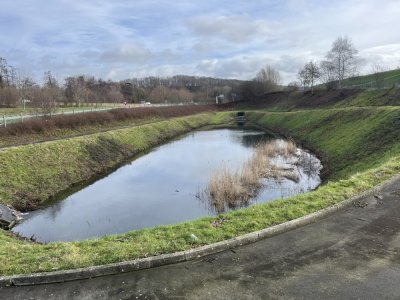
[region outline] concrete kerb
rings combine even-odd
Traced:
[[[323,209],[319,211],[278,225],[216,243],[185,251],[128,261],[98,266],[62,271],[47,272],[23,275],[6,276],[0,277],[0,287],[31,285],[54,283],[85,279],[102,276],[111,275],[156,267],[187,261],[213,254],[251,243],[307,225],[312,223],[349,206],[355,202],[365,197],[371,196],[379,191],[386,186],[400,179],[400,174],[363,193],[327,208]]]

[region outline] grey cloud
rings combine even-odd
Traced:
[[[230,78],[252,79],[259,70],[266,65],[270,65],[280,71],[285,83],[296,79],[296,75],[298,70],[307,59],[307,55],[305,52],[303,55],[299,54],[295,56],[289,55],[283,55],[278,58],[261,53],[247,56],[239,56],[223,59],[204,60],[195,66],[201,72],[214,76],[218,76]]]
[[[126,63],[128,62],[138,64],[142,64],[149,60],[152,56],[152,52],[148,49],[143,46],[139,45],[122,45],[120,46],[111,48],[103,52],[99,57],[99,61],[103,62],[120,63]]]
[[[388,69],[400,67],[400,44],[390,44],[368,48],[360,51],[360,55],[364,60],[366,62],[363,68],[365,72],[371,71],[374,64],[376,64]]]
[[[228,41],[234,43],[241,43],[248,42],[257,37],[263,36],[271,32],[267,22],[260,20],[254,20],[249,17],[241,16],[222,16],[208,15],[204,16],[196,17],[187,22],[188,28],[192,31],[195,36],[210,38],[211,37]]]

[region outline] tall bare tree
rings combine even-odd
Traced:
[[[261,69],[257,74],[255,80],[255,82],[259,83],[261,90],[260,92],[263,93],[269,92],[274,90],[278,88],[278,87],[281,82],[281,77],[278,71],[272,68],[271,66],[267,65],[267,66]]]
[[[308,85],[311,89],[312,94],[314,94],[314,86],[321,76],[321,73],[319,67],[315,62],[311,60],[311,61],[305,64],[303,68],[299,71],[298,76],[299,79],[304,88]]]
[[[321,61],[319,66],[320,68],[321,75],[320,79],[325,85],[327,89],[335,89],[339,86],[337,86],[337,81],[335,75],[335,68],[333,64],[329,61],[325,60]]]
[[[326,58],[328,62],[330,62],[333,67],[333,73],[338,83],[338,89],[342,88],[342,81],[346,78],[352,76],[356,72],[358,65],[359,60],[357,55],[358,51],[354,46],[350,38],[346,37],[339,37],[333,42],[331,50],[327,53]]]

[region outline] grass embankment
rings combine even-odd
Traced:
[[[250,114],[249,119],[276,132],[293,137],[296,141],[300,141],[323,157],[325,179],[333,180],[343,179],[357,172],[362,172],[380,165],[396,155],[400,152],[400,108],[392,107],[378,107],[376,108],[357,108],[322,110],[315,110],[281,113],[276,112],[258,113]]]
[[[209,217],[190,222],[129,232],[125,234],[105,237],[95,240],[41,245],[17,240],[4,231],[0,231],[0,274],[13,274],[68,269],[97,265],[189,249],[194,247],[219,241],[288,221],[332,205],[377,185],[400,171],[400,154],[399,143],[400,109],[394,108],[367,108],[369,109],[327,110],[282,113],[250,113],[247,117],[262,126],[279,130],[306,142],[322,156],[330,161],[330,171],[326,183],[315,191],[287,199],[258,205],[224,214],[216,217]],[[74,148],[70,154],[74,161],[66,160],[66,163],[75,165],[78,170],[82,166],[76,160],[90,156],[84,146],[94,141],[84,139],[45,144],[38,146],[26,146],[7,153],[2,160],[2,164],[6,163],[7,169],[0,181],[12,180],[22,187],[41,180],[49,180],[48,184],[52,183],[50,177],[60,178],[65,170],[51,171],[54,164],[63,160],[59,154],[64,152],[66,148]],[[136,147],[158,141],[153,135],[169,126],[168,122],[147,129],[147,135],[140,130],[126,133],[120,141],[128,141]],[[24,163],[18,161],[19,153],[28,165],[29,174],[23,170]],[[220,121],[228,114],[217,114]],[[197,117],[209,122],[213,118],[205,117]],[[190,234],[194,234],[199,238],[193,241]],[[12,179],[8,179],[16,169],[17,173]],[[51,159],[39,161],[43,155]],[[5,192],[10,197],[9,186]],[[47,171],[39,171],[39,166]],[[70,176],[75,175],[71,168]],[[32,155],[37,156],[30,162]],[[50,154],[58,150],[58,154]]]
[[[327,91],[324,89],[316,89],[313,95],[310,91],[302,92],[303,91],[292,92],[279,92],[269,93],[259,97],[259,99],[241,103],[238,106],[239,109],[267,109],[270,111],[292,111],[316,109],[338,108],[357,107],[384,106],[400,106],[400,88],[392,88],[390,89],[371,90],[353,89],[348,89]]]
[[[34,209],[44,201],[67,189],[73,185],[92,178],[99,174],[103,174],[107,171],[139,153],[178,135],[213,122],[216,118],[213,113],[196,115],[191,117],[173,119],[166,121],[162,121],[140,126],[122,129],[81,137],[38,144],[7,148],[0,151],[0,183],[0,201],[4,204],[10,204],[17,209],[22,211]]]
[[[350,87],[367,88],[371,87],[374,88],[378,86],[377,78],[381,85],[385,87],[390,87],[396,84],[400,84],[400,69],[395,69],[375,74],[370,74],[362,76],[358,76],[350,78],[343,80],[342,85],[344,87]]]

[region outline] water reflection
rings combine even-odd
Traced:
[[[47,207],[28,214],[22,223],[14,227],[14,231],[26,237],[35,236],[38,241],[46,242],[53,241],[72,241],[98,237],[109,234],[122,233],[132,230],[166,224],[171,224],[214,214],[217,211],[199,199],[198,192],[204,190],[212,172],[223,163],[235,170],[252,155],[254,146],[263,140],[272,138],[261,132],[223,129],[218,130],[194,132],[180,139],[159,147],[92,184]],[[295,187],[295,183],[288,183],[283,190],[277,187],[269,188],[266,181],[266,186],[251,203],[260,202],[282,197],[292,192],[283,191]],[[315,187],[315,183],[303,186],[305,191]]]

